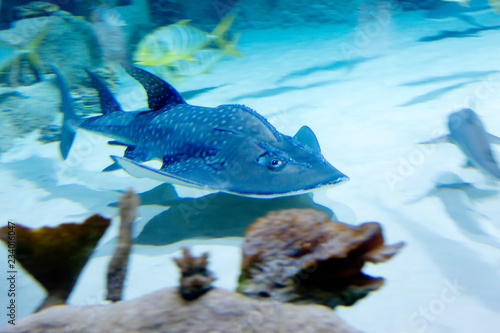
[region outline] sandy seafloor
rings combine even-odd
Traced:
[[[381,223],[388,243],[403,241],[408,245],[388,263],[366,266],[365,273],[386,278],[384,287],[350,307],[337,307],[339,315],[356,328],[373,333],[402,332],[498,332],[500,322],[500,186],[474,169],[462,168],[465,158],[454,145],[421,146],[416,143],[447,133],[447,114],[464,106],[471,106],[480,116],[489,132],[500,136],[500,72],[500,30],[481,31],[475,36],[418,43],[420,37],[435,35],[441,30],[463,30],[473,27],[460,20],[424,21],[418,12],[388,16],[381,11],[376,22],[363,23],[355,30],[345,26],[285,30],[243,31],[239,48],[246,58],[230,58],[220,63],[211,74],[195,78],[178,86],[181,91],[218,87],[187,101],[195,105],[212,106],[235,102],[250,106],[262,114],[284,134],[292,135],[303,125],[308,125],[316,133],[326,159],[352,179],[346,185],[314,192],[314,201],[332,209],[340,221],[355,224],[373,220]],[[80,132],[68,162],[60,160],[57,143],[40,145],[29,136],[0,158],[0,221],[10,221],[35,227],[82,220],[93,212],[115,217],[116,210],[106,206],[120,197],[118,191],[133,186],[139,193],[158,185],[157,181],[133,178],[122,171],[104,174],[99,172],[110,162],[107,155],[121,154],[122,148],[106,146],[106,138]],[[134,246],[127,277],[125,298],[130,299],[177,283],[178,273],[170,257],[180,255],[178,243],[170,246]],[[235,289],[239,268],[241,238],[190,240],[195,253],[210,251],[211,268],[218,278],[214,286]],[[110,251],[104,251],[116,235],[117,221],[116,217],[80,278],[77,286],[69,300],[70,304],[91,304],[103,302],[104,278]],[[30,277],[23,273],[18,278],[18,316],[25,316],[44,298],[43,292]],[[144,94],[139,86],[126,84],[119,98],[127,110],[145,106]],[[146,221],[166,208],[158,206],[142,206],[139,211],[140,218],[135,227],[136,234]],[[436,181],[454,175],[470,185],[436,189]],[[499,25],[500,17],[490,12],[477,15],[476,20],[486,25]],[[355,60],[360,57],[368,58],[354,65],[336,68],[332,63]],[[194,191],[178,188],[180,195],[203,195]],[[0,278],[1,300],[6,289],[5,278]],[[0,246],[0,256],[7,258],[5,246]],[[493,147],[500,161],[500,149]]]

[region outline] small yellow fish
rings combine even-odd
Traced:
[[[206,47],[213,41],[223,49],[227,43],[223,37],[230,27],[236,15],[234,14],[226,14],[211,34],[188,25],[189,20],[184,20],[174,24],[159,28],[147,36],[140,42],[134,55],[134,59],[138,64],[151,66],[166,65],[178,60],[194,60],[192,57],[193,53]]]
[[[0,40],[0,70],[2,70],[11,64],[16,58],[23,56],[27,56],[30,61],[36,70],[40,69],[40,62],[39,57],[36,51],[40,43],[45,37],[50,27],[47,23],[42,30],[27,45],[14,45],[10,44],[6,41]]]
[[[209,48],[196,51],[192,56],[195,61],[184,60],[180,60],[170,63],[171,70],[174,75],[180,77],[190,77],[202,74],[208,74],[217,63],[229,54],[242,56],[235,48],[241,34],[237,34],[231,41],[227,43],[225,47],[221,49]]]

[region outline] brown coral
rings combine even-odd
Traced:
[[[250,296],[261,297],[270,297],[280,301],[306,303],[317,303],[334,307],[338,305],[351,305],[370,291],[378,289],[383,283],[383,278],[373,278],[362,273],[361,269],[366,261],[376,263],[385,261],[392,257],[404,243],[385,246],[381,228],[377,222],[365,223],[359,226],[353,226],[329,220],[327,216],[318,211],[310,209],[291,209],[272,212],[257,220],[249,227],[243,247],[242,273],[240,277],[238,291]]]
[[[94,249],[97,243],[109,225],[110,220],[98,215],[93,215],[82,223],[70,223],[62,224],[56,227],[44,227],[36,229],[30,229],[19,224],[15,224],[15,236],[16,240],[15,257],[32,276],[43,285],[49,294],[41,307],[64,303],[71,291],[81,271]],[[7,242],[8,226],[0,228],[0,239]]]
[[[208,261],[207,262],[208,254],[206,251],[201,257],[193,257],[188,248],[182,248],[183,253],[183,257],[174,259],[181,271],[181,279],[180,292],[182,297],[187,300],[192,300],[202,295],[211,288],[211,284],[215,279],[212,273],[207,269]]]

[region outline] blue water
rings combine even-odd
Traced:
[[[500,211],[498,182],[474,168],[462,168],[466,158],[456,146],[449,144],[423,146],[417,143],[448,134],[447,117],[451,113],[467,106],[477,113],[489,133],[500,136],[500,71],[499,16],[482,1],[473,1],[470,8],[452,4],[440,11],[423,10],[407,11],[384,2],[358,6],[356,11],[334,15],[332,7],[313,16],[314,10],[294,11],[295,3],[284,9],[278,1],[273,8],[276,24],[269,26],[269,19],[257,18],[258,5],[239,4],[241,12],[254,10],[253,15],[237,17],[231,33],[242,32],[237,48],[245,57],[229,56],[218,62],[210,72],[174,83],[191,105],[210,106],[232,103],[245,104],[263,115],[282,133],[293,136],[303,124],[314,130],[326,159],[350,177],[350,181],[337,187],[313,191],[310,205],[332,212],[337,220],[356,225],[370,220],[381,223],[388,244],[404,241],[407,245],[392,260],[363,269],[367,274],[384,277],[386,285],[350,307],[340,307],[335,310],[349,324],[365,332],[497,332],[500,321],[500,292],[498,286],[500,270]],[[54,226],[64,222],[82,221],[93,212],[115,217],[118,211],[107,205],[118,200],[120,192],[132,187],[140,194],[161,185],[152,179],[137,179],[122,171],[100,173],[110,162],[109,155],[123,155],[123,147],[106,145],[107,139],[88,132],[79,132],[69,157],[65,162],[60,158],[57,141],[42,143],[38,140],[40,124],[60,123],[61,115],[40,112],[48,121],[44,121],[34,112],[11,112],[1,109],[2,142],[7,148],[0,154],[0,219],[33,227]],[[288,200],[264,203],[249,199],[242,204],[220,196],[194,202],[194,212],[187,218],[174,215],[176,207],[168,209],[162,205],[161,194],[153,194],[152,205],[140,206],[134,229],[136,240],[129,268],[124,299],[131,299],[164,287],[177,285],[177,270],[170,258],[178,256],[181,245],[191,245],[196,253],[210,251],[211,267],[218,279],[215,286],[234,290],[239,271],[241,237],[248,223],[263,206],[280,209],[297,203]],[[70,305],[103,303],[106,265],[115,246],[118,219],[114,218],[69,299]],[[146,97],[141,87],[121,70],[117,70],[118,83],[114,92],[124,110],[146,109]],[[28,274],[20,271],[18,281],[18,318],[29,315],[44,298],[44,291]],[[1,93],[0,103],[12,107],[6,96],[20,94],[41,102],[58,104],[56,85],[43,82]],[[120,6],[116,8],[127,25],[122,27],[127,33],[148,19],[136,7]],[[205,17],[192,9],[193,23],[209,27],[217,21],[213,13]],[[177,196],[190,198],[205,197],[210,193],[176,186]],[[37,122],[38,126],[19,132],[23,119]],[[493,156],[500,161],[499,147],[492,144]],[[5,279],[1,278],[0,293],[4,302]],[[6,247],[1,246],[0,256],[7,257]],[[6,114],[19,116],[15,122]],[[233,225],[231,218],[239,216]]]

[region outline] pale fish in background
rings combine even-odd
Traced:
[[[224,48],[227,42],[224,38],[224,34],[228,31],[236,15],[234,14],[227,14],[221,20],[211,34],[188,25],[189,20],[184,20],[174,24],[159,28],[148,35],[140,42],[134,55],[134,60],[140,65],[158,66],[159,65],[167,65],[179,60],[193,60],[193,53],[206,47],[212,42],[215,42],[219,47]]]
[[[99,7],[92,12],[91,18],[93,22],[92,27],[103,52],[103,59],[106,64],[113,66],[128,59],[126,38],[125,33],[122,27],[126,25],[119,13],[115,8],[109,7]]]

